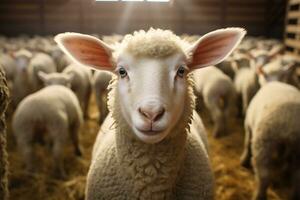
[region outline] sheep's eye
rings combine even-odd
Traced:
[[[120,67],[119,71],[118,69],[118,72],[121,78],[125,78],[127,76],[127,72],[123,67]]]
[[[177,75],[182,78],[184,76],[185,72],[185,68],[183,66],[179,67],[179,68],[177,72]]]

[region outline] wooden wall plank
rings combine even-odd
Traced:
[[[166,3],[133,2],[96,2],[92,0],[0,0],[0,33],[11,34],[30,33],[37,31],[36,33],[46,34],[67,31],[79,31],[87,33],[92,33],[109,34],[115,32],[125,33],[138,29],[153,27],[169,28],[180,34],[185,32],[202,34],[211,30],[227,26],[242,26],[246,28],[250,34],[260,35],[265,33],[266,25],[266,4],[269,0],[176,0],[173,7]],[[300,17],[296,14],[291,14],[292,17]],[[14,27],[8,27],[9,25]]]

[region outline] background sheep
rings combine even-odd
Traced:
[[[199,99],[197,103],[203,102],[205,107],[207,108],[214,124],[213,136],[218,137],[225,135],[227,131],[228,127],[226,127],[230,119],[232,119],[234,115],[232,114],[235,112],[236,92],[233,84],[230,78],[220,71],[220,70],[213,66],[200,70],[194,72],[195,88],[195,93]]]
[[[113,115],[105,120],[103,127],[112,127],[108,130],[102,129],[98,137],[102,137],[102,141],[99,146],[95,146],[100,153],[94,157],[88,176],[87,185],[87,199],[111,198],[123,198],[125,193],[127,199],[171,199],[175,198],[184,199],[213,199],[213,184],[206,150],[198,132],[185,132],[188,125],[194,126],[198,122],[193,120],[194,98],[191,79],[186,77],[186,68],[194,69],[221,62],[241,40],[245,33],[242,29],[235,28],[215,31],[202,37],[192,45],[186,43],[169,31],[151,29],[147,32],[142,31],[126,36],[114,53],[116,57],[112,58],[113,50],[103,42],[93,37],[74,33],[56,35],[56,40],[61,48],[77,62],[99,69],[114,71],[116,66],[119,78],[111,84],[110,108]],[[187,55],[192,55],[192,62],[184,63]],[[227,48],[210,48],[217,46],[222,45]],[[131,71],[126,72],[130,66]],[[208,43],[213,45],[203,45]]]
[[[28,68],[30,61],[32,57],[32,53],[26,50],[22,49],[14,53],[14,54],[16,65],[15,75],[13,80],[12,89],[12,102],[14,109],[22,99],[28,95],[33,92],[32,84],[29,77]]]
[[[296,86],[294,87],[300,88],[300,83],[297,76],[296,71],[297,67],[299,67],[299,63],[294,59],[288,56],[283,56],[274,60],[268,64],[263,67],[259,67],[258,69],[259,79],[260,84],[263,85],[267,82],[274,81],[278,81],[290,84]]]
[[[0,54],[0,66],[2,66],[3,70],[4,70],[8,85],[11,90],[13,82],[14,78],[16,69],[16,65],[15,61],[11,55],[7,54]]]
[[[108,113],[107,100],[108,88],[107,90],[110,81],[111,81],[113,75],[109,72],[103,71],[97,71],[94,73],[93,80],[93,86],[95,93],[96,97],[96,101],[99,113],[99,124],[102,124],[104,120]]]
[[[70,137],[75,149],[75,154],[80,157],[81,151],[78,139],[79,130],[83,121],[80,106],[76,96],[71,90],[63,86],[57,85],[49,86],[37,92],[26,97],[19,105],[13,117],[12,125],[14,134],[17,141],[18,147],[23,155],[24,160],[26,164],[27,170],[32,171],[34,170],[33,144],[36,140],[37,137],[42,137],[43,133],[47,132],[50,140],[53,142],[53,146],[52,151],[55,163],[55,168],[60,177],[65,177],[65,170],[63,164],[63,150],[70,135]]]
[[[241,110],[242,110],[241,114],[245,115],[249,104],[251,100],[256,93],[259,89],[259,85],[258,76],[254,68],[243,68],[239,70],[238,70],[235,78],[234,83],[239,99],[238,98],[239,104],[240,106],[241,104]]]
[[[292,170],[292,174],[293,190],[292,199],[299,199],[300,195],[299,187],[300,177],[300,164],[299,160],[300,154],[299,148],[300,136],[300,126],[299,122],[300,114],[300,92],[295,88],[283,83],[274,82],[266,85],[261,88],[250,103],[247,113],[245,123],[245,128],[246,134],[244,152],[241,159],[242,165],[249,166],[251,156],[257,181],[257,187],[254,199],[258,200],[267,199],[266,192],[271,182],[278,179],[279,175],[285,174],[283,177]]]
[[[7,144],[6,137],[6,126],[5,113],[8,103],[8,97],[9,95],[8,88],[6,80],[5,75],[2,69],[0,69],[0,114],[1,112],[0,121],[0,199],[5,200],[9,199],[8,198],[8,182],[7,178],[8,172],[8,163],[7,159],[6,142]]]
[[[227,58],[227,59],[220,63],[215,66],[222,71],[222,72],[228,76],[233,80],[235,76],[234,66],[233,66],[234,64],[233,59],[230,57]]]
[[[41,80],[39,79],[38,74],[39,71],[42,71],[46,73],[52,73],[57,71],[56,68],[56,66],[52,58],[48,55],[44,53],[38,53],[34,55],[30,61],[28,68],[28,76],[32,86],[33,91],[36,91],[42,88],[43,86],[43,84]]]
[[[88,118],[88,106],[90,98],[91,92],[91,78],[92,74],[91,70],[76,64],[71,64],[66,67],[63,71],[64,74],[68,74],[72,76],[71,83],[71,89],[74,91],[78,98],[85,118]]]
[[[60,48],[56,46],[55,46],[50,50],[50,54],[53,59],[55,62],[57,67],[57,71],[60,72],[62,72],[67,66],[71,64],[71,63],[70,59],[66,56]]]

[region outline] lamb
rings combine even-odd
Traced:
[[[233,80],[234,80],[238,70],[242,68],[248,68],[252,66],[254,61],[252,60],[250,56],[245,53],[243,53],[235,51],[231,57],[229,57],[225,60],[217,65],[215,66],[218,68],[225,74],[231,78]]]
[[[24,49],[22,49],[14,53],[15,60],[16,64],[16,68],[12,86],[12,104],[14,108],[18,105],[21,100],[28,95],[33,92],[32,85],[29,78],[28,71],[27,67],[28,68],[30,61],[32,57],[32,53]]]
[[[8,105],[9,99],[8,101],[9,96],[9,92],[8,87],[6,80],[5,75],[2,69],[0,69],[0,114],[1,112],[0,121],[0,172],[0,199],[5,200],[7,200],[9,195],[8,190],[8,182],[7,178],[8,172],[8,162],[6,148],[6,126],[5,113]]]
[[[239,70],[238,70],[235,78],[234,83],[239,99],[239,103],[241,106],[241,114],[245,116],[248,106],[251,100],[259,89],[260,88],[257,74],[254,68],[243,68]]]
[[[258,200],[267,199],[266,191],[270,184],[279,177],[288,173],[293,174],[292,181],[293,186],[292,199],[299,199],[300,197],[299,185],[300,181],[300,164],[299,160],[300,154],[299,146],[300,138],[300,126],[299,122],[300,114],[300,92],[294,87],[284,83],[276,82],[272,82],[263,86],[254,97],[250,104],[246,115],[245,124],[245,133],[246,131],[244,151],[241,160],[242,165],[249,168],[251,157],[257,182],[257,188],[253,199]]]
[[[298,88],[300,88],[300,83],[297,76],[296,72],[295,72],[297,67],[299,67],[299,63],[295,60],[295,58],[288,56],[283,56],[276,59],[263,67],[259,67],[258,70],[260,77],[259,75],[259,80],[261,84],[265,84],[265,82],[274,81],[278,81],[290,84]]]
[[[83,122],[82,112],[76,95],[67,87],[60,85],[50,85],[34,93],[29,95],[20,102],[14,114],[12,121],[12,129],[17,142],[18,147],[23,156],[26,166],[27,172],[33,172],[36,170],[34,167],[33,143],[37,142],[37,139],[42,137],[46,131],[48,140],[49,138],[53,143],[52,152],[55,163],[55,170],[57,175],[62,178],[66,178],[66,175],[63,163],[63,150],[69,136],[70,136],[77,156],[81,156],[82,152],[79,144],[79,130]]]
[[[259,49],[255,49],[251,50],[249,56],[253,58],[255,62],[255,66],[260,67],[264,66],[265,65],[271,61],[282,52],[283,48],[282,46],[274,46],[272,49],[268,50]]]
[[[80,103],[83,112],[86,119],[88,116],[88,105],[90,97],[91,91],[91,85],[90,80],[91,72],[89,69],[81,67],[82,66],[76,66],[76,64],[71,64],[62,72],[64,73],[53,73],[47,74],[41,71],[38,74],[39,78],[43,81],[45,85],[50,85],[57,84],[66,86],[71,88],[76,95]]]
[[[244,29],[236,28],[217,30],[202,37],[192,45],[185,42],[171,32],[158,29],[151,29],[147,31],[140,31],[125,36],[121,43],[114,50],[102,41],[90,36],[74,33],[67,33],[56,36],[55,40],[63,50],[76,62],[100,70],[107,70],[118,74],[118,78],[114,79],[110,85],[109,102],[108,102],[110,113],[104,122],[98,136],[102,142],[95,143],[94,152],[99,152],[93,158],[87,178],[86,199],[186,199],[213,199],[213,175],[210,167],[208,155],[200,136],[203,131],[193,127],[200,123],[194,108],[193,81],[187,70],[193,71],[198,68],[216,64],[226,58],[241,40],[245,33]]]
[[[30,61],[28,68],[28,76],[29,80],[31,83],[32,89],[34,92],[37,91],[43,87],[43,83],[42,82],[38,77],[38,72],[41,71],[45,72],[46,73],[52,73],[57,71],[56,65],[53,60],[50,56],[44,53],[38,53],[34,55]]]
[[[113,74],[109,72],[105,71],[97,71],[94,73],[93,80],[93,86],[95,93],[96,97],[96,101],[98,109],[100,113],[99,118],[99,124],[101,125],[103,122],[108,113],[107,102],[107,97],[108,91],[107,89],[110,81],[111,81]]]
[[[228,127],[226,127],[227,122],[228,119],[232,119],[233,113],[235,112],[236,92],[233,83],[229,77],[225,75],[222,71],[215,67],[213,66],[200,70],[194,72],[195,88],[195,93],[199,100],[198,102],[204,102],[205,107],[207,108],[214,124],[213,137],[219,137],[224,136],[227,132]]]
[[[0,66],[2,66],[6,76],[7,81],[9,85],[9,88],[12,88],[12,84],[14,77],[16,69],[16,64],[12,56],[4,53],[0,55]]]
[[[88,118],[88,106],[91,94],[91,80],[92,74],[91,70],[81,66],[77,66],[77,64],[71,64],[66,67],[63,71],[64,74],[68,74],[72,76],[74,76],[73,77],[71,81],[71,88],[75,93],[79,100],[82,109],[84,114],[84,118]]]
[[[62,72],[67,66],[71,64],[71,62],[69,58],[61,51],[59,47],[55,46],[50,50],[50,54],[51,56],[55,62],[57,67],[57,71],[60,72]]]
[[[229,57],[222,62],[216,65],[217,68],[219,69],[225,74],[233,80],[235,76],[234,63],[233,59]]]

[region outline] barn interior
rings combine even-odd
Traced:
[[[204,92],[196,87],[211,87],[206,83],[195,80],[196,110],[203,122],[208,139],[208,158],[214,178],[213,199],[230,200],[267,199],[271,200],[300,199],[300,175],[299,150],[292,149],[300,140],[300,129],[290,118],[296,120],[297,112],[300,120],[300,28],[300,0],[89,0],[0,0],[0,68],[5,74],[9,91],[8,106],[4,114],[6,125],[1,124],[1,133],[7,138],[5,143],[0,137],[0,158],[7,161],[0,162],[0,199],[23,200],[82,200],[87,198],[87,175],[91,165],[93,148],[99,130],[107,114],[112,108],[107,109],[108,85],[103,86],[101,80],[105,80],[94,70],[88,70],[86,79],[72,67],[78,64],[58,46],[54,39],[58,33],[73,32],[91,35],[118,49],[125,35],[141,30],[157,29],[170,30],[187,44],[192,45],[204,35],[214,30],[232,27],[240,27],[246,30],[246,35],[236,49],[220,63],[215,63],[216,73],[208,82],[219,81],[217,72],[232,89],[234,93],[220,94],[219,104],[226,128],[218,130],[218,120],[206,99]],[[298,95],[293,101],[295,108],[291,112],[279,113],[274,108],[270,115],[288,116],[280,122],[285,125],[270,127],[275,130],[296,125],[291,134],[298,135],[286,143],[270,152],[269,157],[278,157],[277,168],[282,165],[290,175],[271,174],[279,180],[271,182],[265,198],[257,196],[259,181],[255,158],[250,161],[252,166],[246,166],[241,157],[245,150],[247,122],[251,108],[256,107],[252,101],[261,89],[274,80],[291,88]],[[62,146],[62,160],[65,173],[62,177],[56,170],[57,161],[53,156],[53,145],[55,138],[70,134],[59,128],[58,135],[52,135],[46,125],[49,121],[39,121],[38,127],[26,126],[35,121],[28,118],[43,109],[38,103],[24,105],[31,96],[48,87],[46,83],[51,73],[65,74],[66,80],[71,73],[71,91],[75,94],[83,116],[83,123],[79,130],[79,142],[82,152],[81,156],[74,155],[72,141],[68,138]],[[39,54],[47,55],[47,59],[41,58],[41,67],[37,71],[32,64]],[[24,116],[18,118],[22,113],[22,108],[28,112],[26,125],[21,126]],[[26,157],[26,145],[32,146],[33,155]],[[51,97],[50,92],[45,102],[59,105]],[[85,89],[88,94],[80,94],[83,84],[88,84]],[[109,81],[121,78],[115,75],[109,75]],[[253,94],[246,89],[242,87],[255,87]],[[254,79],[248,78],[245,69],[254,76]],[[230,110],[230,116],[224,116],[226,107]],[[32,164],[34,171],[28,170],[28,162]],[[265,97],[276,101],[277,95]],[[266,171],[272,173],[270,167],[264,166]],[[30,136],[25,134],[33,134],[32,140],[28,141]],[[255,119],[261,119],[261,111]],[[82,79],[78,87],[75,82]],[[34,129],[34,134],[29,132],[30,128]],[[260,80],[264,76],[266,83]],[[106,198],[102,199],[123,199],[121,198]],[[196,72],[193,78],[197,79]]]

